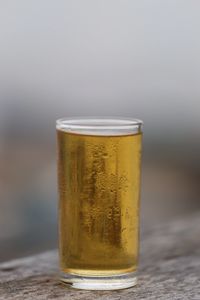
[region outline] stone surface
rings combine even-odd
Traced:
[[[139,278],[138,286],[132,288],[118,291],[93,291],[75,290],[67,288],[59,283],[57,276],[57,251],[51,251],[34,256],[16,260],[0,264],[0,299],[4,299],[8,300],[12,299],[16,300],[29,299],[62,299],[68,300],[83,299],[87,300],[94,299],[116,300],[123,299],[138,299],[159,300],[157,299],[182,300],[187,299],[200,300],[200,214],[196,214],[176,221],[146,230],[142,233]]]

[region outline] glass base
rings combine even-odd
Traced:
[[[90,277],[82,275],[78,275],[70,273],[61,273],[60,276],[60,280],[68,286],[69,286],[76,289],[95,290],[115,290],[129,288],[134,286],[137,284],[137,280],[136,273],[138,272],[130,272],[132,273],[127,273],[119,275],[107,276],[92,276]]]

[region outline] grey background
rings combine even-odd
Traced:
[[[0,0],[0,161],[1,165],[0,178],[1,193],[0,204],[0,237],[1,245],[0,256],[1,260],[36,252],[49,248],[56,247],[57,232],[56,207],[57,203],[56,186],[55,133],[55,120],[60,117],[96,115],[103,116],[124,116],[141,118],[144,122],[144,140],[142,194],[142,226],[169,220],[200,208],[199,200],[200,148],[200,22],[199,14],[200,2],[193,0],[138,1],[126,0],[72,0],[59,1],[44,0],[16,1]]]

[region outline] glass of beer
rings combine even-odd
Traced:
[[[58,119],[56,124],[57,132],[58,185],[59,197],[59,241],[60,275],[61,281],[74,288],[93,290],[107,290],[128,288],[137,284],[138,252],[139,246],[139,219],[140,197],[141,146],[142,138],[142,121],[137,119],[115,118],[72,118]]]

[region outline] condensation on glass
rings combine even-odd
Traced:
[[[65,118],[57,121],[57,147],[58,169],[59,211],[59,241],[60,275],[61,280],[74,288],[87,289],[119,289],[134,286],[138,280],[136,275],[138,264],[139,232],[140,183],[142,128],[142,121],[135,119],[97,118],[78,118],[69,119]]]

